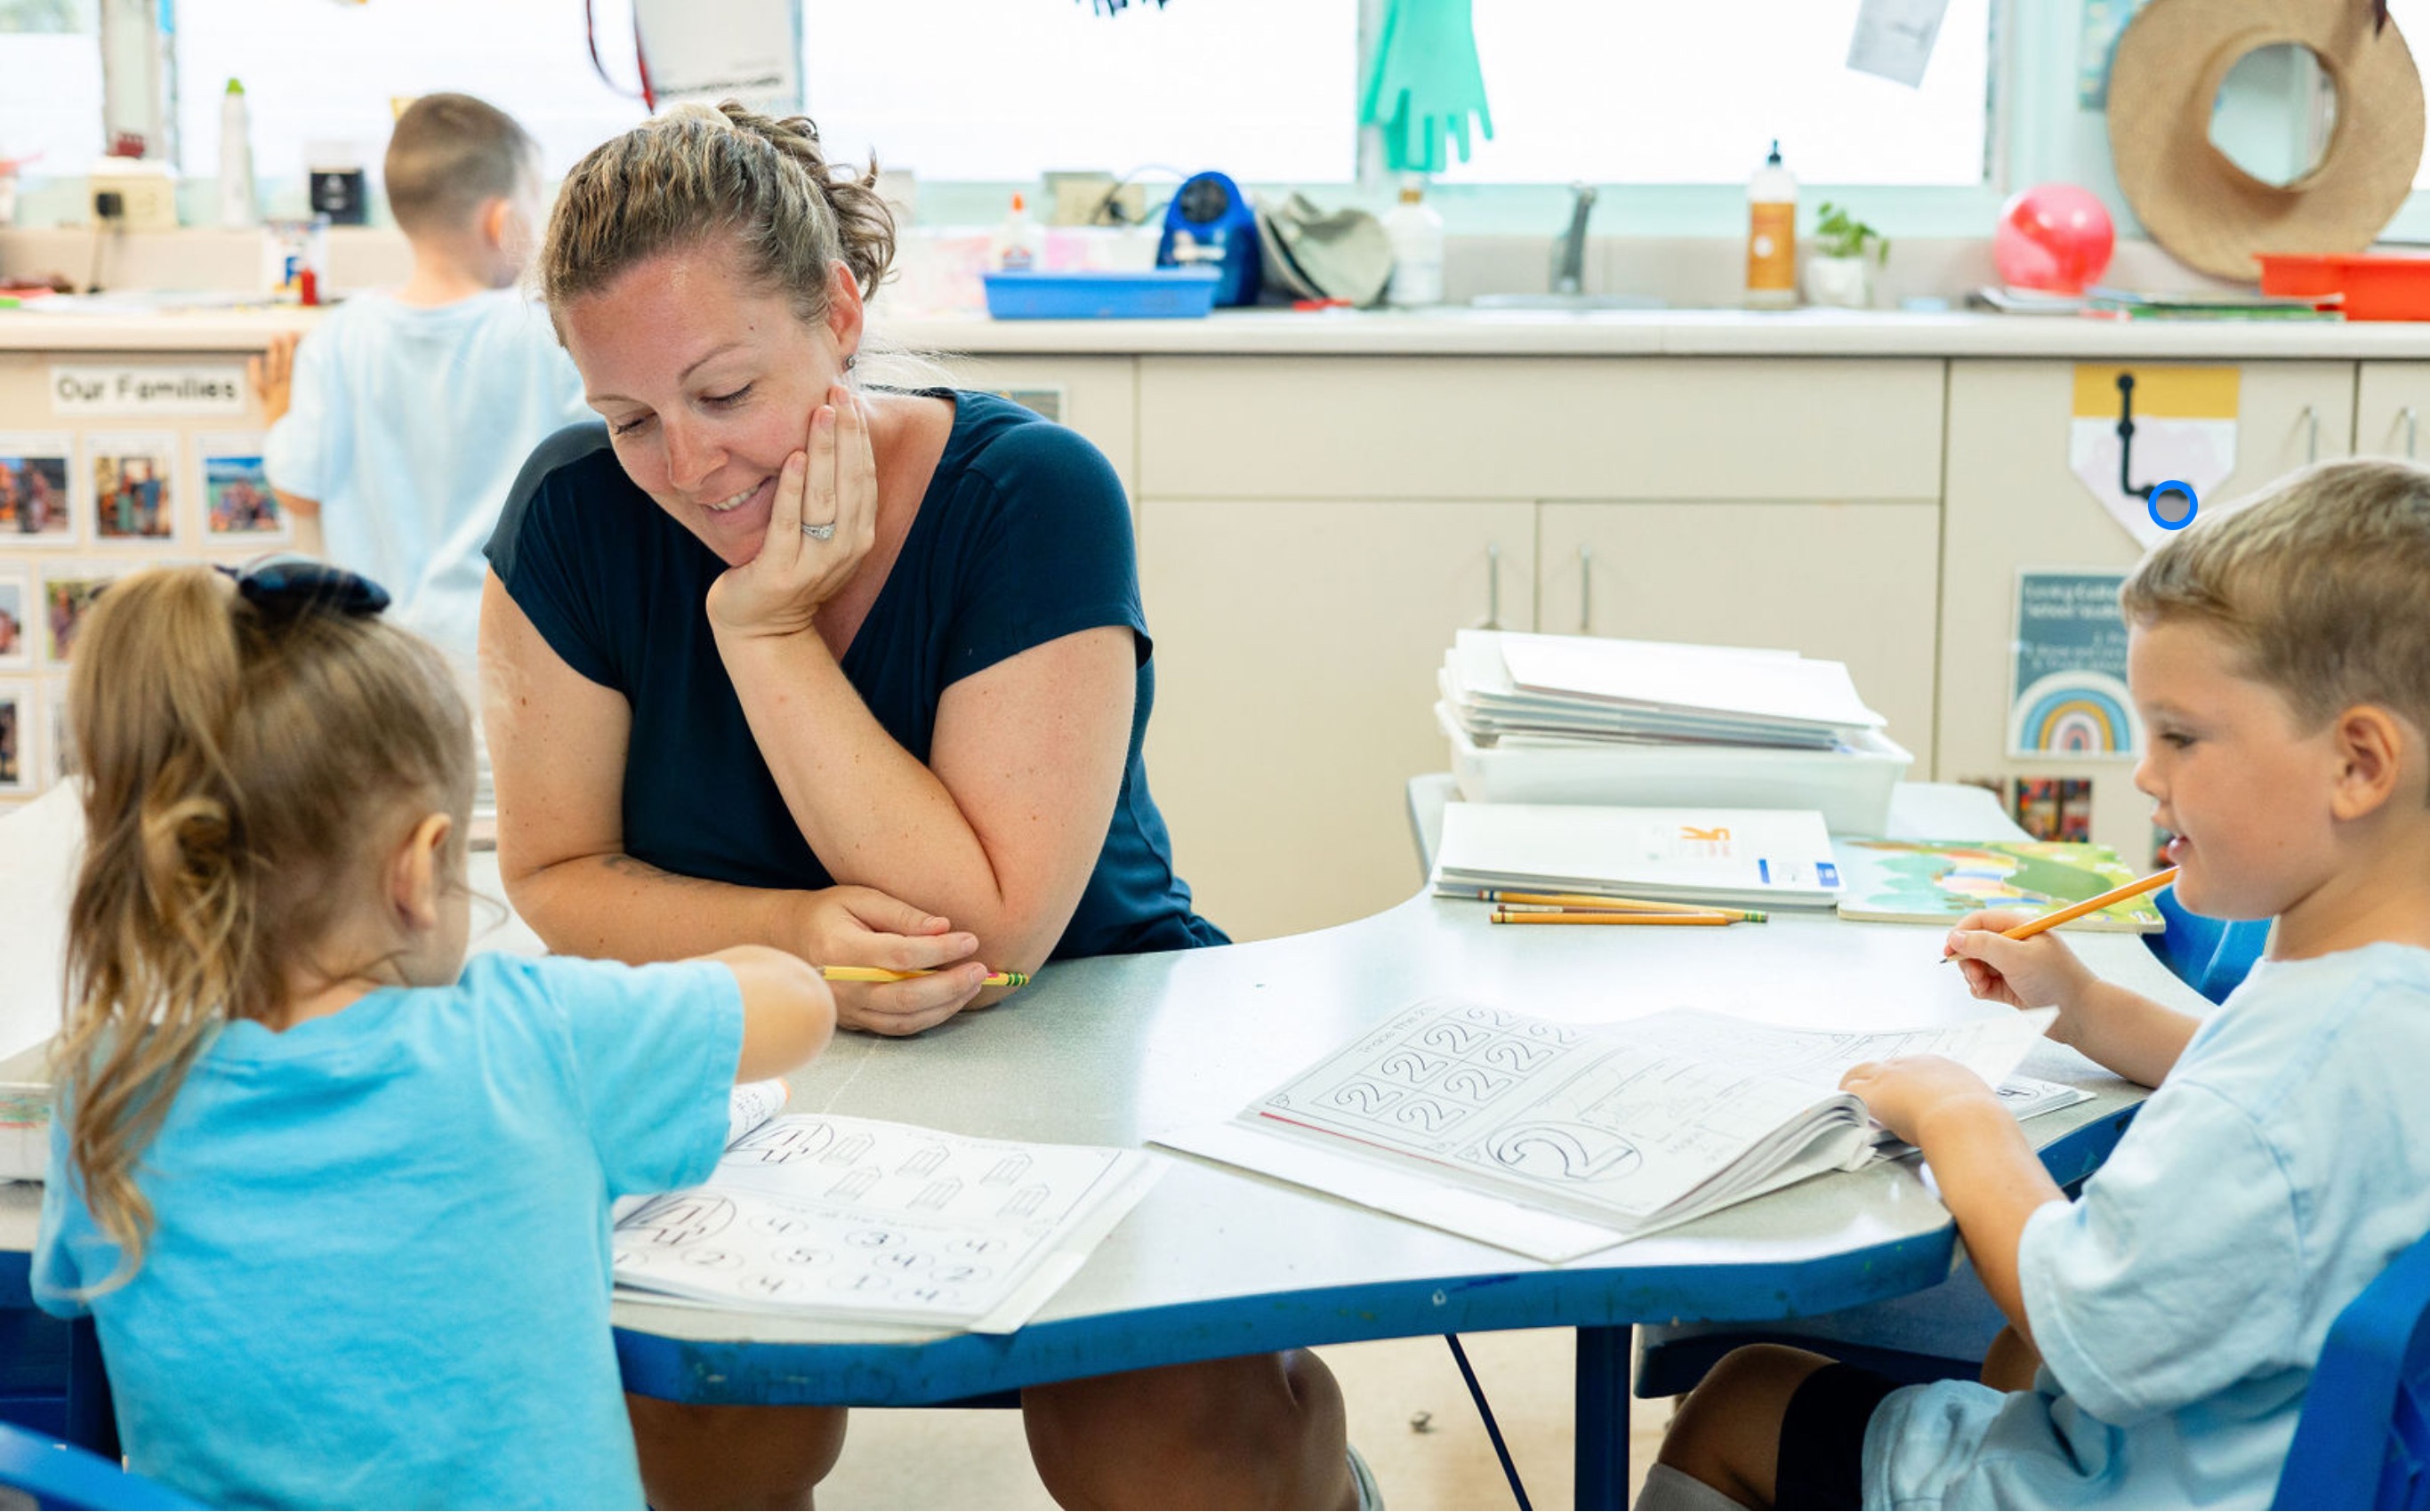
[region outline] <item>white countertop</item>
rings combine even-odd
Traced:
[[[905,347],[950,355],[1597,357],[1601,356],[2322,359],[2430,359],[2430,323],[2327,323],[2127,321],[2080,317],[1794,310],[1680,309],[1573,312],[1518,310],[1335,311],[1235,310],[1198,320],[997,322],[983,316],[887,319],[880,308],[873,329]],[[0,310],[0,352],[225,353],[257,349],[272,332],[309,325],[316,312],[287,308],[165,315],[45,314]]]

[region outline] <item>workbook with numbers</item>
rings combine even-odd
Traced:
[[[2044,1032],[2050,1011],[1992,1013],[1960,1022],[1886,1032],[1792,1028],[1684,1008],[1615,1023],[1568,1024],[1472,1002],[1431,1000],[1406,1008],[1250,1105],[1228,1124],[1174,1134],[1159,1142],[1316,1188],[1546,1260],[1561,1260],[1681,1222],[1827,1171],[1856,1169],[1879,1156],[1891,1140],[1838,1082],[1853,1065],[1902,1055],[1945,1055],[2000,1087]],[[2005,1100],[2019,1116],[2081,1099],[2072,1088],[2028,1082]]]
[[[619,1288],[656,1299],[824,1316],[849,1321],[1002,1332],[1015,1330],[1084,1263],[1090,1252],[1151,1187],[1159,1170],[1146,1152],[972,1138],[881,1121],[807,1112],[780,1117],[783,1085],[765,1082],[736,1089],[732,1141],[710,1179],[699,1187],[622,1205],[612,1238],[613,1271]]]

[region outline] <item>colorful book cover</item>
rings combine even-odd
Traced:
[[[2042,911],[2078,902],[2135,880],[2139,874],[2106,846],[2053,840],[1924,841],[1837,837],[1844,890],[1837,908],[1841,918],[1858,921],[1947,923],[1980,908],[2015,908]],[[2110,932],[2156,933],[2165,926],[2157,906],[2148,894],[2111,906],[2061,928]]]

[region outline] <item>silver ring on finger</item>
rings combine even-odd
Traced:
[[[834,521],[820,524],[803,523],[800,527],[804,535],[815,540],[825,541],[832,538],[835,532],[836,526]]]

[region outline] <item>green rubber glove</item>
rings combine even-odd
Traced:
[[[1381,128],[1389,170],[1395,172],[1436,173],[1449,165],[1444,137],[1456,141],[1460,161],[1470,158],[1469,116],[1474,113],[1486,140],[1491,140],[1492,128],[1473,28],[1472,0],[1390,0],[1360,115],[1361,123]]]

